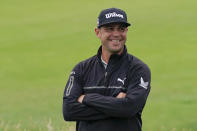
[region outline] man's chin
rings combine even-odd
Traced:
[[[121,49],[112,49],[110,50],[112,54],[119,54],[121,51]]]

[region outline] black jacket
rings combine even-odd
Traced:
[[[109,60],[107,68],[105,69],[101,60],[101,46],[96,55],[90,58],[77,64],[71,73],[64,92],[63,101],[63,116],[66,121],[76,121],[77,125],[76,130],[79,131],[141,131],[142,125],[141,114],[150,90],[150,82],[151,80],[150,71],[147,65],[135,57],[127,53],[126,45],[123,52],[121,55],[112,55]],[[76,101],[81,94],[85,94],[82,104]],[[115,98],[121,92],[126,92],[126,98]]]

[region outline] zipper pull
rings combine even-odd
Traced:
[[[104,84],[106,87],[107,82],[106,84],[107,78],[107,74],[109,73],[105,72],[104,77]]]
[[[107,76],[107,72],[105,72],[105,79]]]
[[[107,87],[107,76],[108,72],[105,72],[104,77],[104,86]],[[106,93],[106,89],[104,93],[105,95]]]

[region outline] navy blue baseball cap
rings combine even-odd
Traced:
[[[125,11],[122,10],[117,8],[107,8],[109,9],[105,9],[101,11],[98,17],[97,26],[99,28],[104,25],[112,23],[121,23],[126,25],[127,27],[131,25],[131,24],[127,22],[127,16],[125,12]]]

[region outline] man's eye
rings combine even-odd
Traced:
[[[125,31],[125,29],[126,28],[122,27],[121,26],[120,31]]]

